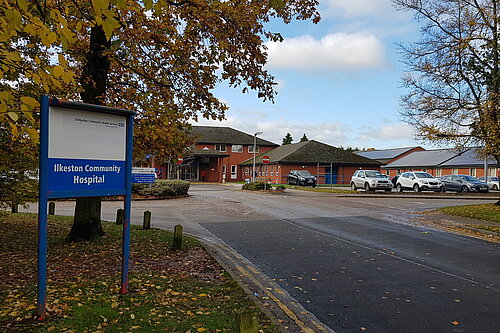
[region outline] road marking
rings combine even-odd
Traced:
[[[242,256],[220,239],[217,238],[221,244],[212,243],[212,246],[219,248],[217,252],[225,258],[227,263],[232,263],[233,267],[239,271],[242,275],[251,280],[253,284],[259,288],[272,299],[275,303],[288,317],[294,321],[296,325],[300,328],[301,332],[308,333],[315,333],[316,331],[311,328],[306,326],[304,322],[300,320],[296,313],[287,306],[275,295],[260,282],[255,276],[267,276],[254,267],[249,260]],[[319,321],[309,317],[309,321],[321,332],[335,332],[327,327]],[[240,265],[235,262],[236,260],[240,262],[247,262],[249,263],[248,267],[251,272],[248,271]],[[276,292],[281,295],[285,294],[281,289],[275,288]],[[302,314],[315,316],[309,312],[301,312]],[[225,246],[230,251],[222,250]],[[216,237],[212,233],[212,236]]]
[[[456,278],[477,285],[481,286],[485,288],[490,289],[497,291],[500,291],[500,289],[480,283],[477,281],[470,279],[451,273],[442,270],[423,264],[399,256],[393,253],[395,252],[390,253],[374,248],[358,243],[351,241],[311,228],[307,226],[302,224],[298,224],[292,221],[288,220],[282,219],[283,222],[299,227],[310,230],[328,237],[330,237],[343,242],[363,248],[368,250],[377,252],[384,255],[392,257],[399,260],[425,268],[429,269],[436,272]]]
[[[244,216],[249,214],[253,212],[253,210],[251,210],[243,214]]]

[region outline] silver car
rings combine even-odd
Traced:
[[[392,191],[392,184],[390,180],[387,176],[376,170],[357,170],[353,175],[351,179],[351,189],[356,190],[359,188],[363,188],[367,191],[380,190],[384,190],[388,192]]]
[[[496,191],[500,188],[499,185],[499,178],[495,176],[488,176],[486,181],[488,185],[489,189]],[[485,181],[485,177],[480,177],[479,179],[484,182]]]

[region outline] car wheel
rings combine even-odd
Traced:
[[[498,189],[498,187],[495,183],[495,185],[493,185],[492,189],[495,191],[499,190]]]
[[[469,192],[469,188],[466,186],[462,186],[461,191],[463,193],[468,193]]]
[[[371,189],[368,183],[365,183],[364,188],[366,192],[371,191]]]
[[[289,184],[287,185],[292,185],[292,183],[290,179],[288,179],[287,183]]]
[[[351,190],[356,191],[357,189],[357,188],[354,182],[352,182],[351,185]]]
[[[443,186],[441,186],[438,192],[444,193],[445,191],[446,193],[445,187]]]
[[[420,192],[420,188],[418,184],[414,184],[413,189],[414,192]]]
[[[403,188],[402,188],[401,184],[398,183],[396,186],[397,192],[403,192]]]

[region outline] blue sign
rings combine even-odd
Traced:
[[[125,161],[86,160],[80,159],[60,159],[48,158],[48,192],[61,191],[80,191],[125,189]]]
[[[156,173],[154,168],[134,167],[132,169],[132,183],[147,184],[155,183],[156,177]]]
[[[153,174],[141,174],[133,173],[132,176],[132,183],[144,184],[147,183],[155,183],[155,175]]]
[[[121,293],[127,293],[130,237],[132,153],[134,112],[126,110],[95,105],[61,101],[43,96],[41,100],[40,125],[40,166],[39,189],[38,222],[38,276],[37,311],[39,320],[44,319],[46,314],[47,228],[47,214],[48,198],[94,197],[116,195],[124,195],[124,217],[123,228]]]

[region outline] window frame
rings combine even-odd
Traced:
[[[239,144],[234,144],[232,145],[231,146],[231,152],[238,153],[243,153],[243,145]],[[234,149],[236,148],[237,150]]]
[[[221,152],[226,152],[227,150],[227,145],[225,144],[215,144],[215,150]],[[222,147],[224,148],[222,151]]]
[[[248,153],[252,153],[253,155],[253,145],[248,145]],[[256,145],[256,149],[255,153],[258,154],[260,149],[259,150],[259,145]]]

